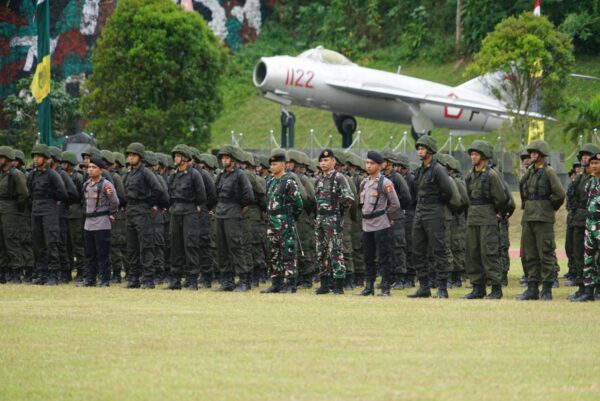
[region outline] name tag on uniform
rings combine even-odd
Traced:
[[[378,196],[378,192],[377,191],[373,191],[375,192],[372,192],[372,196],[377,197]]]

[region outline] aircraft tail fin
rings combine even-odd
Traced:
[[[489,73],[472,79],[457,86],[459,89],[467,90],[487,96],[491,96],[499,100],[504,104],[512,104],[511,97],[508,91],[507,81],[511,79],[504,72],[498,71],[493,73]]]

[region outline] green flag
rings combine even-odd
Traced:
[[[30,89],[38,104],[38,114],[37,118],[39,131],[41,136],[40,141],[45,144],[51,145],[51,119],[50,90],[51,84],[50,39],[50,17],[49,0],[37,0],[37,27],[38,33],[37,48],[37,57],[38,63]]]

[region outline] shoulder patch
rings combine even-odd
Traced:
[[[392,185],[390,184],[386,184],[385,188],[388,193],[390,193],[394,191],[394,189]]]

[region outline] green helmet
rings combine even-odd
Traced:
[[[212,169],[218,169],[218,159],[212,154],[206,153],[202,153],[198,155],[198,162],[204,163],[206,166]]]
[[[598,153],[600,153],[600,147],[592,143],[585,143],[581,148],[578,154],[578,159],[581,160],[582,156],[585,154],[594,155]]]
[[[15,152],[11,147],[5,146],[0,146],[0,157],[3,157],[9,160],[15,160]]]
[[[334,151],[334,155],[337,162],[338,163],[344,165],[346,164],[347,160],[347,154],[345,151],[345,149],[335,149]]]
[[[543,156],[549,156],[550,154],[550,148],[548,144],[548,143],[543,140],[534,140],[527,146],[527,150],[530,154],[533,150],[537,152]]]
[[[270,167],[269,162],[269,158],[261,155],[257,157],[257,161],[262,167],[267,169]]]
[[[521,161],[530,157],[529,154],[529,150],[528,152],[527,148],[523,148],[520,153],[520,157]]]
[[[51,157],[50,151],[47,145],[43,144],[35,144],[31,152],[31,156],[33,157],[35,155],[40,155],[47,159]]]
[[[15,159],[24,165],[25,165],[26,161],[25,162],[25,157],[24,153],[20,150],[19,149],[15,149],[14,151],[15,155]]]
[[[122,153],[118,152],[113,152],[114,160],[115,158],[115,163],[119,164],[121,167],[125,167],[126,165],[126,159],[124,155]]]
[[[126,149],[126,155],[131,154],[135,154],[139,156],[143,159],[145,158],[145,148],[143,144],[136,142],[132,142],[134,143],[129,144],[127,148]]]
[[[171,152],[171,156],[174,158],[176,153],[188,158],[188,159],[192,159],[190,149],[187,145],[183,144],[178,144],[173,148]]]
[[[444,166],[448,166],[448,154],[442,153],[437,153],[434,158],[441,164]]]
[[[201,162],[201,158],[200,157],[201,153],[200,152],[197,148],[192,146],[188,146],[189,154],[192,160],[193,160],[196,162]]]
[[[172,158],[171,157],[164,153],[160,152],[161,153],[156,153],[156,155],[158,160],[158,164],[165,168],[168,167],[169,163],[168,160]]]
[[[385,149],[381,151],[381,154],[384,160],[389,162],[393,164],[397,164],[397,160],[396,156],[392,150],[388,149]]]
[[[103,150],[99,153],[101,153],[101,159],[103,159],[106,163],[111,164],[111,165],[115,163],[115,160],[114,155],[111,151],[107,150]]]
[[[286,151],[287,155],[287,160],[303,165],[307,165],[308,159],[307,155],[304,153],[300,151],[294,149],[290,149]]]
[[[486,159],[491,159],[492,157],[492,149],[488,142],[487,142],[483,140],[475,140],[467,150],[468,155],[469,154],[474,151],[478,153]]]
[[[352,152],[348,152],[347,154],[347,158],[346,163],[358,168],[363,169],[364,169],[364,165],[362,159],[356,154]]]
[[[51,156],[55,161],[60,163],[62,160],[62,152],[59,148],[54,146],[50,146],[49,149],[50,154]]]
[[[87,155],[88,156],[92,157],[92,156],[96,157],[101,158],[101,154],[99,150],[95,147],[90,145],[82,152],[81,151],[81,156],[83,157]]]
[[[415,143],[415,149],[418,149],[419,146],[423,146],[427,148],[433,153],[437,153],[437,147],[436,142],[434,138],[428,135],[422,135]]]
[[[455,171],[460,171],[460,164],[458,160],[454,157],[451,155],[447,155],[447,162],[446,166]]]
[[[248,165],[253,167],[253,166],[257,165],[255,163],[254,155],[250,152],[246,151],[243,151],[244,158],[243,162],[247,163]]]
[[[409,168],[410,164],[410,162],[408,156],[400,153],[397,153],[396,156],[397,164],[405,168]]]
[[[150,166],[154,166],[158,164],[158,160],[155,153],[151,151],[145,151],[145,154],[143,159],[146,164]]]
[[[230,145],[225,145],[219,150],[218,155],[218,157],[224,156],[228,156],[238,161],[242,161],[245,157],[243,154],[243,150],[240,148],[236,146]]]
[[[71,165],[72,166],[76,166],[80,163],[78,161],[75,153],[69,151],[66,151],[62,152],[62,161]]]

